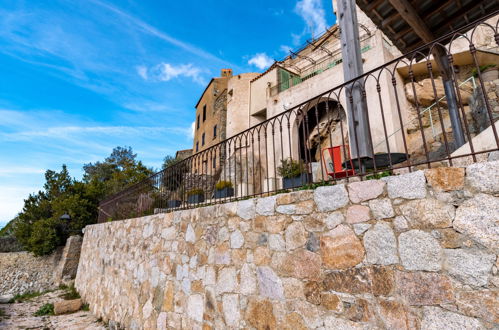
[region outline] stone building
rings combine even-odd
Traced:
[[[326,147],[351,143],[348,121],[346,110],[349,102],[344,87],[325,95],[332,89],[344,83],[340,36],[338,25],[333,25],[322,35],[311,41],[282,60],[277,61],[261,74],[249,73],[228,78],[225,98],[220,97],[225,103],[225,121],[220,120],[220,130],[230,140],[195,160],[195,164],[212,164],[211,168],[204,166],[202,173],[233,182],[239,196],[281,189],[282,181],[277,171],[281,160],[289,158],[302,161],[315,182],[325,176],[321,152]],[[415,160],[423,159],[424,147],[417,115],[419,111],[422,115],[422,122],[428,150],[435,159],[445,151],[444,141],[450,133],[451,127],[444,91],[437,64],[433,61],[434,77],[428,80],[427,60],[420,59],[397,62],[383,70],[377,70],[376,76],[366,77],[363,86],[368,106],[368,117],[374,153],[396,152],[410,155]],[[394,60],[402,54],[363,11],[357,8],[362,59],[364,72],[368,72]],[[465,38],[453,41],[451,51],[455,59],[456,79],[463,109],[468,119],[472,119],[474,112],[481,111],[470,106],[480,97],[472,80],[473,59],[469,52],[469,41]],[[493,35],[484,28],[474,40],[478,53],[478,64],[499,63],[498,48],[491,48]],[[204,100],[210,96],[205,91],[197,107],[197,127],[194,148],[199,144],[199,152],[214,144],[202,144],[206,128],[204,122],[199,123]],[[415,105],[409,73],[410,69],[414,72],[417,95],[425,97],[424,102]],[[486,95],[496,88],[494,83],[493,89],[487,88]],[[257,130],[251,128],[264,122]],[[437,87],[434,94],[432,80]],[[444,113],[440,119],[437,110]],[[451,145],[451,151],[457,149]],[[476,136],[472,131],[471,138]]]

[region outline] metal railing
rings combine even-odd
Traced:
[[[499,118],[499,100],[493,98],[487,91],[499,87],[488,81],[480,66],[479,52],[474,44],[479,33],[490,33],[496,41],[495,50],[499,50],[498,20],[494,17],[494,24],[476,22],[409,53],[301,103],[211,147],[171,166],[147,179],[103,200],[99,207],[99,222],[129,218],[232,201],[239,199],[272,194],[283,190],[318,184],[333,184],[353,176],[364,178],[381,174],[396,174],[401,171],[411,171],[434,166],[451,165],[459,158],[475,163],[479,155],[499,149],[499,139],[495,121]],[[460,79],[454,69],[451,78],[456,96],[460,123],[465,134],[467,152],[454,152],[459,146],[455,145],[446,105],[440,102],[435,83],[440,78],[431,61],[433,52],[437,47],[445,52],[452,68],[455,61],[450,49],[458,38],[467,40],[471,64],[476,72],[477,99],[471,104],[465,100],[459,87]],[[350,140],[359,142],[357,128],[350,132],[348,122],[356,119],[348,117],[344,109],[354,101],[350,91],[352,86],[359,86],[367,106],[368,124],[372,158],[355,157],[349,160],[348,148],[342,148],[342,168],[336,168],[336,172],[322,165],[321,153],[324,148],[349,144]],[[429,80],[434,102],[432,109],[438,118],[435,124],[440,126],[441,135],[432,134],[426,118],[427,110],[419,101],[415,86],[419,78],[414,75],[414,66],[427,65],[423,77]],[[486,131],[473,129],[475,117],[469,113],[482,113],[486,121],[478,124],[488,126]],[[480,134],[489,134],[492,145],[482,146],[474,138]],[[411,130],[405,128],[410,108],[417,119]],[[405,82],[396,69],[408,68],[408,76]],[[412,104],[405,93],[406,89],[412,91],[414,99]],[[439,44],[444,38],[451,41],[445,46]],[[376,145],[372,142],[381,140],[382,144]],[[486,17],[490,20],[496,13]]]

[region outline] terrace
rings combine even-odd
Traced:
[[[388,8],[388,4],[397,0],[368,2],[358,1],[359,7],[382,13],[374,22],[387,28],[387,35],[405,54],[342,84],[337,85],[322,93],[188,158],[103,201],[100,206],[99,222],[202,206],[281,192],[286,189],[295,189],[335,183],[354,178],[366,179],[386,175],[394,175],[419,169],[478,162],[491,152],[499,150],[499,80],[497,76],[499,64],[499,19],[497,11],[470,24],[461,23],[451,33],[437,33],[431,42],[422,43],[401,25],[394,26],[394,7]],[[353,86],[361,90],[362,98],[367,107],[367,135],[347,117],[345,109],[354,104]],[[350,149],[359,149],[359,143],[365,143],[371,157],[348,153]],[[435,56],[437,48],[439,53],[447,58],[453,69],[446,73],[439,58]],[[389,124],[386,111],[388,105],[395,108],[395,125]],[[216,165],[202,173],[193,173],[205,161]],[[308,75],[288,79],[288,88],[306,79]],[[463,131],[463,141],[456,141],[456,129]],[[481,7],[473,5],[476,10],[491,9],[483,2]],[[452,16],[448,16],[450,26],[459,22]],[[340,153],[327,153],[335,147],[340,147]],[[479,44],[488,45],[486,50],[476,49]],[[423,12],[429,8],[427,3],[421,7]],[[467,11],[466,17],[473,17],[473,12]],[[327,62],[322,70],[326,70],[332,62]],[[429,24],[442,24],[433,19]],[[472,5],[466,3],[459,11]],[[449,100],[449,95],[455,95],[455,100]],[[386,80],[392,85],[386,88]],[[225,193],[220,192],[222,185]]]

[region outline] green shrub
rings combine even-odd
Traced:
[[[31,231],[31,235],[28,241],[28,250],[32,252],[37,256],[47,255],[54,251],[58,246],[63,245],[62,239],[64,238],[58,233],[58,225],[57,220],[51,219],[43,219],[36,222],[32,225]]]
[[[67,300],[71,300],[78,299],[80,298],[80,294],[79,294],[73,284],[69,287],[67,287],[66,292],[63,296],[64,299]]]
[[[204,194],[204,190],[202,189],[192,189],[187,192],[187,196],[202,195]]]
[[[391,176],[392,174],[392,172],[388,170],[386,171],[385,171],[371,175],[366,176],[366,180],[380,179],[384,177]]]
[[[485,65],[479,66],[480,72],[482,73],[486,70],[497,66],[494,64],[487,64],[489,65]],[[478,76],[478,71],[476,67],[474,67],[470,72],[473,77],[477,78]]]
[[[228,181],[219,181],[215,186],[216,189],[218,190],[222,190],[226,188],[233,188],[233,186],[232,182]]]
[[[40,292],[29,292],[31,293],[18,294],[13,297],[9,302],[12,303],[18,302],[16,303],[18,303],[27,301],[42,295],[44,293]]]
[[[90,304],[83,304],[81,310],[84,311],[88,311],[90,310],[89,305]]]
[[[54,305],[50,303],[44,305],[34,313],[34,316],[39,316],[54,315]]]
[[[305,173],[305,169],[303,164],[292,159],[288,158],[289,159],[281,160],[281,165],[277,167],[278,174],[282,177],[285,178],[293,178],[298,177],[303,173]]]

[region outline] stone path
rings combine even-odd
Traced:
[[[59,297],[65,292],[61,290],[51,292],[38,297],[34,298],[27,302],[10,304],[0,304],[0,309],[4,311],[0,314],[0,329],[80,329],[87,329],[91,330],[106,329],[105,325],[88,311],[78,311],[77,313],[55,316],[34,316],[34,313],[42,306],[47,303],[53,303],[63,298]]]

